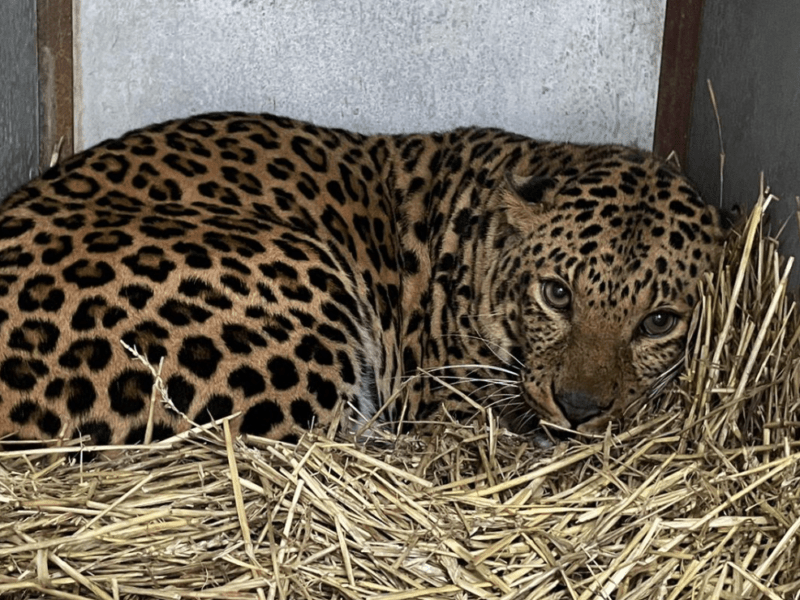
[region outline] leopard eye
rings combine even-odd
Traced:
[[[572,295],[569,287],[559,281],[551,280],[547,280],[542,283],[542,295],[546,303],[551,307],[558,310],[566,310],[571,306]]]
[[[641,323],[641,329],[643,333],[649,337],[655,338],[664,336],[674,329],[678,322],[678,316],[669,311],[663,310],[649,314]]]

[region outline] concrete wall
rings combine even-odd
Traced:
[[[359,0],[202,0],[174,2],[159,0],[76,0],[77,149],[133,127],[201,111],[232,109],[271,112],[366,132],[389,132],[442,129],[471,124],[499,126],[537,137],[581,141],[617,141],[649,148],[652,144],[665,0],[634,2],[627,0]]]
[[[2,9],[0,19],[0,199],[37,174],[38,164],[38,104],[36,38],[36,3],[31,0],[2,0]]]
[[[785,252],[798,256],[799,252],[795,197],[800,195],[800,37],[797,26],[800,22],[800,4],[795,0],[772,0],[757,2],[750,0],[705,0],[697,82],[694,99],[687,170],[707,199],[719,199],[720,193],[718,130],[705,81],[711,79],[717,100],[726,159],[722,194],[725,205],[752,206],[758,195],[759,175],[763,170],[768,186],[782,199],[770,215],[775,229],[789,218],[789,224],[782,239]],[[794,285],[800,284],[800,274],[795,268]]]

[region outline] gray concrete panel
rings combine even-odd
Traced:
[[[772,0],[761,2],[746,0],[705,0],[697,82],[693,107],[687,170],[707,200],[718,201],[720,197],[719,157],[720,151],[717,125],[705,81],[712,80],[719,111],[724,149],[726,157],[722,191],[723,205],[753,206],[758,196],[760,172],[764,172],[766,183],[782,201],[773,206],[770,216],[775,232],[784,222],[789,221],[782,240],[784,252],[797,256],[800,252],[797,227],[795,197],[800,195],[800,37],[797,32],[800,21],[800,4],[794,0]],[[800,282],[800,274],[796,267],[793,278],[795,288]]]
[[[573,0],[554,2],[547,0],[185,0],[173,2],[158,0],[77,0],[78,114],[75,147],[81,148],[136,126],[198,112],[216,110],[266,111],[365,132],[391,132],[446,129],[461,125],[499,126],[535,137],[589,142],[616,141],[651,148],[655,113],[665,0]]]
[[[36,3],[32,0],[3,0],[0,21],[0,199],[37,174],[38,168],[38,101],[36,39]]]

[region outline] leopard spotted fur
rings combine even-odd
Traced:
[[[624,147],[547,143],[494,129],[469,128],[424,135],[361,135],[268,115],[227,113],[203,115],[142,128],[73,156],[7,198],[0,208],[0,436],[35,440],[89,434],[97,444],[143,441],[155,379],[151,368],[132,358],[132,348],[160,371],[172,406],[156,399],[152,420],[155,440],[232,413],[234,432],[291,440],[314,423],[328,424],[339,413],[363,423],[391,400],[385,415],[414,419],[460,391],[497,410],[511,428],[527,432],[540,418],[563,427],[598,428],[658,385],[682,357],[699,278],[716,263],[725,233],[718,211],[704,204],[684,177],[648,153]]]

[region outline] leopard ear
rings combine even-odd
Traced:
[[[552,192],[556,186],[556,180],[550,177],[522,176],[507,172],[505,177],[508,188],[520,199],[531,205],[539,205],[545,203],[552,196]]]
[[[501,209],[505,223],[513,230],[521,231],[534,226],[538,216],[552,208],[556,185],[556,180],[549,177],[523,176],[516,175],[509,172],[505,177],[505,184],[501,193]]]

